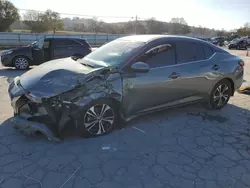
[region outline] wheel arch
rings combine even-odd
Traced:
[[[232,79],[228,77],[221,79],[217,82],[214,84],[214,86],[218,83],[224,80],[227,80],[231,85],[231,96],[234,96],[235,87],[234,83]]]
[[[30,59],[31,58],[25,55],[17,55],[13,57],[12,61],[12,65],[15,66],[14,62],[17,58],[22,57],[26,58],[26,60],[27,58],[29,65],[32,60]]]

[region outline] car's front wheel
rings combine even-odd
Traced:
[[[210,95],[209,100],[209,107],[212,109],[220,109],[224,107],[228,102],[230,98],[232,92],[232,88],[231,83],[227,80],[223,80],[219,82],[214,86],[214,87]]]
[[[29,62],[28,58],[24,57],[16,57],[13,61],[13,63],[16,69],[23,70],[25,70],[29,68]]]
[[[76,120],[76,126],[81,136],[88,137],[94,137],[103,135],[108,133],[112,131],[117,126],[119,119],[118,107],[109,100],[97,100],[99,101],[95,101],[89,105],[83,110],[79,112],[78,117]]]

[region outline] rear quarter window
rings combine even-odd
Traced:
[[[90,47],[90,45],[86,40],[80,39],[76,41],[80,42],[82,45],[83,45],[87,47]]]
[[[206,58],[207,59],[209,59],[214,53],[214,52],[213,48],[212,48],[208,46],[204,46],[204,50]]]

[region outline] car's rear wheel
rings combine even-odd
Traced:
[[[209,100],[209,107],[212,109],[220,109],[224,107],[228,102],[232,93],[232,88],[231,83],[227,80],[223,80],[219,82],[214,86],[214,87],[210,95]]]
[[[29,62],[28,58],[21,56],[20,57],[16,57],[13,61],[13,63],[16,69],[21,70],[25,70],[29,68]]]
[[[117,127],[119,119],[119,115],[118,110],[115,104],[111,103],[113,102],[109,100],[97,100],[99,101],[95,101],[89,105],[83,110],[80,112],[79,116],[76,120],[76,126],[79,131],[80,135],[86,137],[93,137],[100,136],[106,134],[110,132],[116,127]]]

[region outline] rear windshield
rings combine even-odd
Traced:
[[[92,47],[90,45],[86,40],[82,39],[77,39],[77,41],[84,45],[88,46],[86,47]]]

